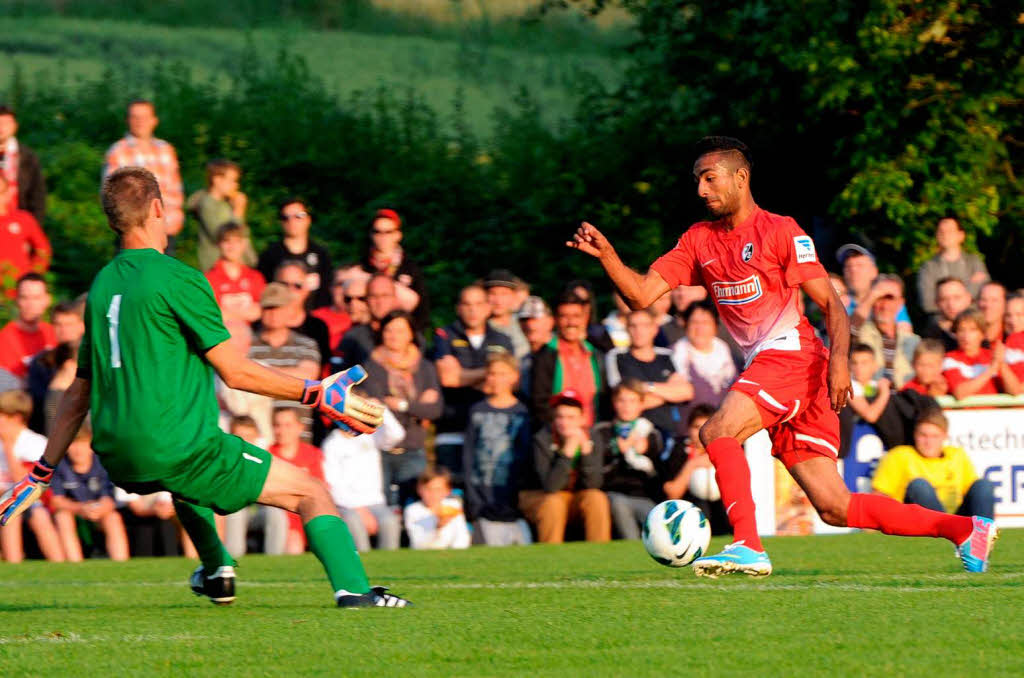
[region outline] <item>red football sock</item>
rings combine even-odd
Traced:
[[[734,541],[743,541],[745,546],[756,551],[764,550],[756,528],[755,505],[752,498],[750,472],[743,449],[735,438],[723,437],[712,441],[706,448],[709,457],[715,468],[717,482],[726,511],[734,532]]]
[[[948,514],[928,509],[918,505],[901,503],[887,496],[853,493],[847,511],[847,523],[849,527],[875,529],[890,535],[943,537],[958,545],[968,538],[973,530],[973,525],[970,517]]]

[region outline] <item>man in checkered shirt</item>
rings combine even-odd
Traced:
[[[128,104],[127,113],[128,133],[109,148],[106,154],[101,181],[109,174],[120,167],[129,166],[143,167],[153,173],[157,179],[165,208],[165,220],[168,237],[167,254],[174,254],[176,236],[182,229],[184,223],[183,202],[183,188],[176,151],[170,143],[152,135],[159,123],[154,104],[147,100],[134,100]]]

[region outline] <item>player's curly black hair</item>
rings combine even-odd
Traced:
[[[737,138],[725,136],[706,136],[699,140],[695,147],[695,159],[709,153],[718,152],[736,151],[742,155],[746,163],[748,169],[752,169],[753,165],[752,153],[749,147],[743,142]]]

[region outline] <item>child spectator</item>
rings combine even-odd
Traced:
[[[239,227],[239,261],[250,267],[257,265],[257,257],[250,241],[248,229],[245,225],[247,196],[238,189],[242,170],[238,164],[225,159],[215,159],[206,164],[206,188],[195,193],[188,198],[187,207],[196,219],[198,226],[198,263],[201,271],[208,271],[216,262],[220,245],[219,232],[226,224],[233,223]]]
[[[406,437],[406,431],[389,409],[385,408],[381,427],[371,435],[351,437],[335,430],[328,434],[322,445],[324,474],[329,490],[342,518],[348,526],[358,551],[365,552],[371,549],[370,537],[375,535],[377,548],[383,550],[398,549],[401,537],[401,522],[393,508],[387,505],[383,487],[381,451],[392,449]]]
[[[1024,392],[1024,347],[1024,296],[1018,293],[1010,296],[1007,300],[1004,321],[1004,327],[1006,332],[1004,360],[1018,379],[1018,387],[1015,391],[1010,388],[1011,384],[1005,384],[1007,392],[1018,395]]]
[[[243,228],[238,223],[230,222],[216,230],[216,244],[220,257],[214,261],[206,274],[224,318],[225,325],[230,328],[239,323],[252,323],[259,319],[261,314],[260,297],[266,284],[260,272],[245,263],[244,254],[247,241]]]
[[[533,463],[525,474],[519,498],[521,509],[528,519],[537,526],[538,540],[544,543],[560,543],[564,541],[566,528],[569,522],[582,522],[586,541],[609,542],[611,535],[611,519],[608,498],[601,489],[603,477],[602,458],[596,454],[586,427],[583,400],[575,391],[564,391],[553,396],[545,404],[552,417],[552,423],[535,434],[533,441]]]
[[[275,443],[267,450],[276,457],[305,470],[316,479],[323,481],[324,477],[322,465],[323,457],[320,449],[302,440],[304,428],[299,410],[293,407],[281,407],[274,410],[272,421]],[[288,528],[284,552],[288,554],[300,554],[305,551],[306,541],[300,516],[295,513],[288,513]]]
[[[27,473],[26,464],[31,465],[43,455],[47,441],[45,437],[28,429],[27,423],[31,415],[32,403],[29,394],[19,390],[10,390],[0,393],[0,492],[4,492],[21,479]],[[36,502],[25,514],[43,555],[49,561],[60,562],[64,560],[63,549],[49,512],[41,502]],[[5,561],[16,563],[25,559],[22,537],[22,515],[9,520],[0,533],[0,553]]]
[[[452,488],[450,474],[442,467],[433,470],[428,469],[419,476],[417,483],[417,490],[420,500],[407,506],[404,511],[404,522],[412,549],[423,549],[467,548],[470,544],[471,537],[460,499],[450,496]]]
[[[853,396],[849,402],[852,409],[861,419],[872,424],[877,421],[888,404],[891,390],[891,382],[885,378],[875,380],[874,376],[878,369],[875,353],[871,346],[864,344],[856,344],[851,348],[850,355],[851,385]]]
[[[992,483],[979,477],[970,459],[962,448],[943,444],[948,434],[948,422],[940,409],[934,408],[921,414],[916,421],[914,431],[914,444],[894,447],[883,456],[873,477],[872,486],[875,492],[903,502],[917,504],[933,510],[962,515],[977,515],[992,518],[994,514],[994,491]]]
[[[224,517],[224,543],[230,554],[237,559],[248,551],[248,534],[251,522],[263,527],[263,552],[269,555],[278,555],[284,553],[289,527],[289,513],[277,507],[258,505],[254,505]],[[229,426],[230,433],[255,446],[266,449],[267,441],[261,436],[259,427],[255,419],[248,415],[232,416]]]
[[[593,430],[594,454],[602,458],[603,472],[603,489],[609,500],[612,518],[617,533],[624,539],[640,539],[640,526],[656,503],[652,500],[659,496],[658,467],[663,449],[662,437],[651,421],[641,416],[644,408],[644,383],[631,379],[618,384],[612,391],[613,421],[599,423]]]
[[[1005,382],[1014,387],[1019,387],[1019,381],[1016,376],[1007,366],[1004,360],[1005,346],[999,343],[994,350],[982,347],[985,335],[986,327],[984,318],[980,311],[969,309],[960,313],[954,321],[953,328],[957,340],[958,348],[947,353],[943,366],[943,376],[946,380],[951,394],[959,400],[975,395],[1000,393]]]
[[[68,448],[66,457],[55,470],[51,486],[54,519],[67,559],[72,562],[83,561],[83,551],[79,536],[79,523],[94,525],[104,534],[107,553],[111,560],[120,561],[129,559],[128,539],[122,518],[116,509],[114,497],[115,487],[91,448],[91,429],[84,423]]]
[[[519,479],[524,465],[530,463],[531,438],[528,410],[514,395],[519,373],[517,361],[512,354],[498,353],[488,356],[483,387],[487,397],[470,408],[464,443],[464,464],[467,513],[482,541],[489,546],[528,544],[532,541],[529,527],[521,517],[517,505]]]
[[[710,404],[702,403],[694,406],[690,412],[687,422],[687,436],[675,444],[662,468],[662,490],[667,499],[684,499],[698,506],[710,521],[713,535],[730,533],[731,529],[717,482],[715,470],[700,439],[699,433],[702,426],[714,413],[716,408]]]
[[[942,367],[946,353],[942,342],[933,338],[927,338],[921,340],[914,352],[912,363],[914,377],[904,384],[903,390],[912,390],[924,395],[936,397],[948,394],[948,384],[942,374]]]

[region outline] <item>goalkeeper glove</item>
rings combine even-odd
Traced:
[[[321,381],[306,380],[301,402],[315,408],[334,421],[337,427],[347,434],[352,435],[374,432],[382,423],[383,408],[351,393],[351,387],[365,380],[367,375],[362,366],[357,365],[347,370],[336,373]]]
[[[8,521],[21,513],[31,506],[49,487],[55,468],[48,463],[44,458],[40,458],[28,474],[0,497],[0,526],[6,525]]]

